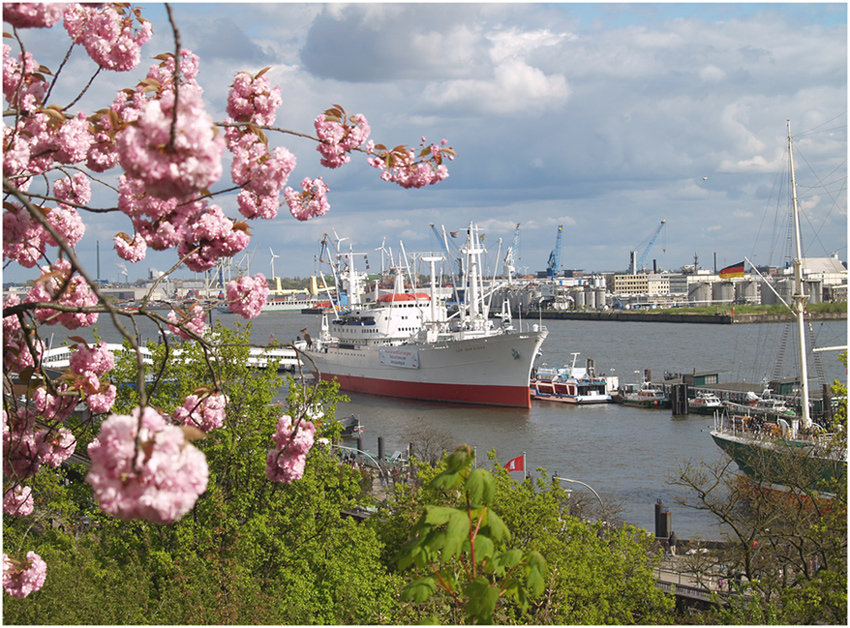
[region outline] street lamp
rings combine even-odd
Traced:
[[[604,504],[601,498],[597,492],[589,485],[583,482],[577,480],[564,478],[556,476],[553,476],[553,480],[558,480],[564,482],[576,483],[581,485],[589,489],[596,497],[599,500],[600,506],[604,508]]]

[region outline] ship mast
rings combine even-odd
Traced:
[[[810,428],[812,424],[809,407],[809,390],[804,312],[807,299],[803,289],[802,267],[803,263],[801,244],[800,225],[793,154],[790,120],[788,120],[788,141],[793,215],[795,234],[796,256],[793,261],[794,271],[794,293],[792,297],[792,309],[796,316],[801,383],[802,425],[804,429]]]

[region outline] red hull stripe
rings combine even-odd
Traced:
[[[341,390],[381,396],[432,401],[527,408],[531,407],[529,386],[521,387],[474,385],[442,384],[375,379],[368,378],[322,374],[322,379],[329,381],[339,380]]]

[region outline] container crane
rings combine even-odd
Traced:
[[[560,266],[561,247],[563,226],[559,224],[555,249],[550,254],[547,269],[547,278],[554,278]]]
[[[647,246],[641,255],[633,264],[631,270],[631,274],[637,274],[638,270],[643,270],[643,265],[650,251],[666,223],[666,219],[663,219],[651,238]],[[633,257],[635,254],[633,251]]]

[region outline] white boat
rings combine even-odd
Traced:
[[[476,226],[470,224],[467,240],[460,252],[464,257],[463,295],[458,312],[449,316],[445,303],[431,296],[438,294],[435,264],[444,257],[429,255],[421,259],[430,264],[430,291],[405,287],[401,269],[396,269],[394,289],[369,303],[361,302],[362,276],[354,270],[354,253],[348,252],[347,278],[349,310],[322,315],[320,333],[307,350],[308,366],[317,378],[338,381],[342,390],[390,397],[482,405],[530,407],[529,379],[533,362],[548,331],[538,324],[523,330],[514,327],[507,309],[502,310],[498,325],[489,316],[488,294],[484,293],[481,260],[483,249]],[[444,248],[448,248],[443,230]]]
[[[781,488],[788,472],[788,461],[795,461],[795,481],[801,481],[805,472],[813,488],[820,488],[819,482],[846,481],[847,461],[846,433],[842,439],[814,422],[811,416],[805,317],[805,305],[808,299],[803,288],[803,260],[793,154],[793,145],[789,121],[788,126],[788,144],[795,251],[793,262],[794,287],[790,305],[777,295],[796,318],[798,359],[800,386],[800,413],[791,412],[776,400],[761,398],[754,404],[747,404],[738,412],[733,405],[725,415],[716,415],[715,426],[711,433],[713,439],[737,464],[746,475]]]
[[[689,399],[689,411],[693,413],[702,414],[712,414],[716,411],[722,410],[724,406],[722,400],[714,393],[706,391],[697,391],[696,397]]]
[[[623,403],[630,406],[655,409],[665,408],[669,408],[669,399],[665,392],[661,389],[653,387],[649,382],[643,382],[637,390],[626,392]]]
[[[576,359],[579,353],[573,353],[573,363],[568,367],[555,368],[542,366],[537,369],[530,383],[531,397],[536,400],[558,402],[582,405],[601,403],[609,403],[613,400],[610,391],[617,388],[617,384],[605,377],[596,375],[592,360],[588,360],[588,368],[576,367]]]

